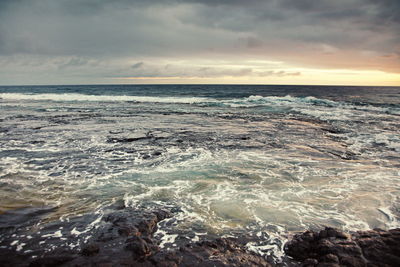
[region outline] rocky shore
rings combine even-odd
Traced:
[[[159,242],[154,237],[159,222],[173,215],[172,211],[166,210],[145,211],[128,208],[120,203],[106,209],[101,216],[91,214],[54,222],[49,222],[39,229],[35,229],[35,219],[27,220],[27,217],[7,214],[0,215],[0,266],[167,266],[273,266],[277,264],[269,261],[264,257],[248,250],[244,244],[237,239],[229,238],[215,238],[180,244],[173,248],[168,249],[161,247]],[[308,231],[294,236],[285,246],[287,256],[279,266],[400,266],[400,229],[385,231],[379,229],[348,234],[332,228],[327,228],[319,232]],[[66,246],[61,240],[77,240],[76,244]],[[35,211],[39,217],[47,211]],[[21,214],[28,214],[27,210]]]
[[[301,234],[294,236],[292,240],[287,243],[285,247],[285,252],[294,259],[302,263],[303,266],[324,266],[328,267],[345,266],[400,266],[400,229],[394,229],[387,231],[378,229],[366,231],[360,231],[349,234],[337,230],[333,228],[326,228],[319,232],[307,231]]]

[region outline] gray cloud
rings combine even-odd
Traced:
[[[396,0],[340,0],[334,1],[290,0],[248,0],[157,0],[153,1],[105,0],[1,0],[0,5],[0,56],[3,63],[15,56],[14,60],[31,57],[33,61],[38,61],[40,57],[46,62],[62,58],[63,63],[54,68],[65,70],[79,69],[81,74],[91,75],[94,62],[114,62],[110,67],[98,73],[99,78],[106,71],[115,73],[129,65],[134,69],[145,69],[147,62],[169,60],[194,59],[210,59],[239,61],[245,59],[275,60],[302,67],[329,68],[371,69],[400,73],[400,2]],[[210,77],[219,76],[220,68],[212,67],[202,72]],[[0,68],[0,78],[5,76],[5,67],[19,65],[14,63]],[[279,73],[280,70],[265,70],[264,73]],[[136,58],[137,63],[124,61]],[[167,71],[160,69],[158,74],[162,75]],[[240,71],[235,75],[241,75]]]
[[[145,64],[143,62],[139,62],[134,64],[131,66],[132,69],[136,69],[141,67]]]
[[[90,60],[86,58],[76,57],[72,57],[65,62],[61,62],[58,66],[59,69],[64,70],[64,69],[72,67],[73,68],[81,66],[83,66],[87,65],[90,61]]]

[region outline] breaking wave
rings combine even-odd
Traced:
[[[91,95],[75,93],[56,94],[54,93],[39,94],[9,93],[1,93],[0,98],[7,100],[23,100],[46,101],[59,101],[63,102],[72,101],[82,101],[105,102],[140,102],[169,103],[194,104],[198,103],[214,105],[218,105],[232,107],[245,107],[260,106],[280,103],[281,104],[300,103],[329,106],[337,106],[338,102],[324,99],[320,99],[313,97],[294,97],[289,95],[281,97],[279,96],[269,96],[265,97],[258,95],[252,95],[248,97],[229,99],[219,99],[204,97],[167,97],[145,96],[115,95]]]
[[[191,104],[196,103],[207,102],[210,100],[206,98],[196,97],[162,97],[140,96],[118,95],[90,95],[74,93],[58,94],[51,93],[45,94],[33,94],[11,93],[0,93],[0,98],[8,100],[24,100],[47,101],[57,101],[61,102],[74,101],[72,102],[79,101],[106,102],[144,102],[167,103],[172,103]]]
[[[174,104],[182,104],[195,105],[203,107],[240,108],[254,108],[263,107],[275,109],[279,111],[290,110],[322,119],[329,117],[330,120],[332,116],[350,113],[354,110],[359,110],[373,112],[377,112],[395,115],[400,115],[400,107],[390,106],[386,107],[335,101],[326,99],[317,98],[312,96],[302,97],[295,97],[290,95],[282,96],[269,96],[251,95],[247,97],[240,98],[222,99],[207,97],[183,97],[161,96],[144,96],[122,95],[91,95],[75,93],[66,93],[62,94],[50,93],[40,94],[18,93],[0,93],[0,99],[6,100],[23,101],[43,101],[66,102],[117,102],[151,103]],[[333,109],[338,109],[340,112],[331,113]],[[318,109],[309,110],[310,106]]]

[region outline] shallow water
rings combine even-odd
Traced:
[[[159,238],[164,240],[163,245],[172,245],[178,233],[192,234],[194,240],[203,234],[238,235],[242,232],[268,236],[268,241],[263,248],[278,256],[289,232],[332,226],[347,230],[399,227],[400,193],[400,88],[345,87],[249,86],[177,86],[90,86],[0,87],[0,213],[24,207],[57,207],[42,222],[63,219],[89,212],[99,212],[103,207],[122,198],[128,206],[147,208],[174,207],[181,211],[173,219],[160,225]]]

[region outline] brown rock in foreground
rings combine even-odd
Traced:
[[[182,247],[177,250],[164,253],[162,252],[151,258],[150,261],[154,263],[154,266],[183,266],[187,267],[200,266],[208,267],[229,266],[255,266],[262,266],[267,267],[271,266],[263,257],[247,251],[244,247],[240,245],[234,240],[221,238],[211,241],[202,241]]]
[[[287,243],[285,247],[285,252],[296,260],[302,263],[303,266],[391,266],[400,266],[400,229],[394,229],[386,231],[377,229],[366,231],[360,231],[350,234],[345,233],[333,228],[326,228],[319,232],[307,231],[301,234],[294,236],[292,240]]]

